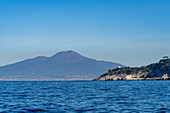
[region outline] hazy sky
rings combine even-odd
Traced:
[[[139,66],[159,61],[163,55],[170,55],[170,0],[0,0],[0,66],[12,63],[37,56],[51,56],[60,51],[73,50],[85,56],[99,60],[104,60],[116,62],[129,66]]]

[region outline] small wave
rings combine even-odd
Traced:
[[[99,89],[102,90],[107,90],[105,91],[110,90],[112,89],[110,89]]]
[[[167,108],[161,108],[158,110],[167,110]]]
[[[42,109],[23,109],[29,112],[48,112],[46,110]]]

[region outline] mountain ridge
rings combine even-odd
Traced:
[[[83,56],[78,53],[71,50],[67,51],[65,51],[59,52],[50,57],[42,56],[40,56],[29,59],[24,60],[16,63],[3,66],[0,67],[0,79],[17,79],[21,80],[32,79],[37,79],[37,80],[41,79],[45,80],[50,79],[54,80],[57,79],[92,79],[103,72],[104,72],[105,69],[110,69],[108,68],[119,66],[123,67],[125,65],[118,64],[120,63],[115,63],[107,61],[100,61],[86,57]]]

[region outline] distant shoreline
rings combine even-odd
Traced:
[[[103,80],[105,79],[101,80],[102,79],[98,80],[94,80],[96,79],[90,80],[20,80],[12,79],[14,80],[10,79],[10,80],[5,79],[1,79],[0,82],[7,81],[11,82],[9,81],[14,82],[30,82],[28,81],[32,82],[30,81],[35,82],[37,82],[35,81],[40,82],[65,82],[63,81],[68,82],[79,82],[83,81],[81,82],[90,81],[153,81],[157,80],[155,81],[162,80],[160,81],[164,80],[167,81],[165,80],[170,80],[170,78],[162,79],[164,78],[148,78],[142,79],[144,78],[140,79],[142,78],[136,78],[132,79],[119,79],[115,80],[111,79],[107,79]]]
[[[91,80],[87,79],[85,80],[79,79],[21,79],[23,80],[19,79],[0,79],[0,81],[93,81],[90,79]]]
[[[104,79],[101,78],[99,79],[95,79],[92,81],[143,81],[156,80],[170,80],[170,78],[138,78],[124,79],[122,78],[118,79],[120,78],[115,79],[109,78],[111,79],[102,78]]]

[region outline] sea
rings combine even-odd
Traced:
[[[83,113],[81,112],[90,113],[143,113],[147,112],[152,113],[170,113],[170,81],[162,81],[156,81],[151,81],[0,81],[0,113],[33,113],[31,112],[40,113]]]

